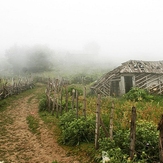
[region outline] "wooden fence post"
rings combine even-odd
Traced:
[[[163,163],[163,113],[161,116],[160,122],[159,122],[157,130],[159,130],[159,153],[160,163]]]
[[[56,118],[60,117],[59,116],[59,110],[58,97],[58,93],[56,96]]]
[[[86,119],[86,87],[84,87],[83,92],[83,114]]]
[[[78,91],[76,89],[76,117],[78,120],[78,111],[79,107],[78,102]]]
[[[47,96],[48,106],[48,110],[50,113],[50,91],[48,87],[47,92]]]
[[[68,95],[67,84],[65,87],[66,99],[65,98],[66,106],[66,113],[68,110]]]
[[[52,114],[54,116],[55,104],[55,95],[53,98],[52,111],[51,115]]]
[[[52,83],[52,86],[54,90],[53,97],[54,95],[53,99],[52,110],[52,114],[54,117],[55,105],[55,93],[54,84],[54,80]]]
[[[50,93],[51,89],[50,91],[50,82],[51,82],[49,77],[48,81],[47,94],[48,108],[48,112],[50,112],[51,106]]]
[[[58,100],[59,94],[58,96],[59,88],[59,80],[57,79],[55,80],[55,84],[56,98],[56,118],[58,118],[59,107],[58,104]]]
[[[74,109],[74,105],[75,93],[75,89],[73,89],[72,92],[72,109]]]
[[[63,96],[62,91],[63,91],[63,87],[61,85],[61,89],[60,100],[60,115],[62,115],[62,100]]]
[[[114,106],[114,101],[112,101],[112,103],[110,115],[110,128],[109,126],[110,139],[113,140],[113,122],[114,112],[115,104]]]
[[[108,138],[109,136],[109,134],[100,116],[100,124],[104,131],[106,137]]]
[[[135,151],[135,147],[136,133],[136,107],[133,106],[132,109],[131,123],[130,136],[130,155],[131,161],[134,157]]]
[[[96,122],[95,135],[95,149],[98,149],[99,147],[99,143],[98,140],[99,142],[99,137],[100,123],[100,102],[101,98],[100,94],[98,94],[97,101],[96,115]]]

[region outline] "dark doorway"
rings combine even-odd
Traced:
[[[111,86],[110,95],[113,96],[119,96],[119,90],[120,92],[119,87],[119,81],[113,81],[111,82]]]
[[[125,93],[129,92],[133,86],[132,77],[133,76],[124,76],[125,86]]]

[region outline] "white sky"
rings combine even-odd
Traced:
[[[41,44],[47,45],[51,48],[56,49],[62,49],[78,51],[82,51],[84,46],[92,42],[97,43],[100,47],[100,54],[104,59],[107,58],[112,60],[125,61],[132,59],[153,60],[163,60],[163,0],[0,0],[0,50],[1,54],[5,54],[5,49],[7,49],[14,45],[19,45],[17,46]]]

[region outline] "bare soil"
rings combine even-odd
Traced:
[[[0,134],[0,161],[4,161],[6,163],[53,163],[51,162],[60,163],[80,163],[74,156],[69,156],[65,150],[60,146],[58,144],[56,138],[52,132],[47,127],[44,123],[40,118],[38,114],[38,99],[33,95],[27,95],[27,96],[14,101],[13,105],[3,112],[0,112],[2,118],[0,120],[1,129]],[[39,120],[39,129],[40,135],[33,134],[29,129],[26,118],[30,115],[32,115]]]

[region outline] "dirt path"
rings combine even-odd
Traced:
[[[70,157],[66,155],[66,151],[59,146],[56,141],[54,136],[51,131],[48,130],[46,126],[43,122],[39,117],[37,111],[38,113],[38,102],[35,96],[33,95],[29,95],[25,97],[15,101],[13,106],[8,108],[3,114],[7,117],[3,119],[6,120],[6,124],[4,128],[1,128],[1,130],[5,130],[0,132],[0,161],[4,160],[5,162],[6,163],[52,163],[54,160],[54,163],[80,163],[74,157]],[[26,118],[30,115],[32,115],[35,117],[39,120],[39,129],[40,133],[39,137],[31,132],[30,133]]]

